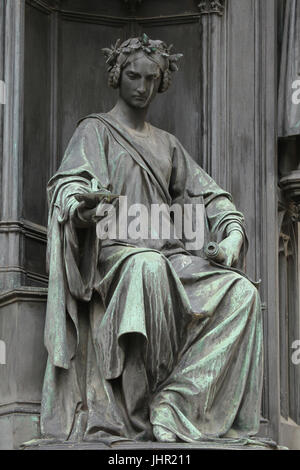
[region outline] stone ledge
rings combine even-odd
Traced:
[[[21,301],[33,302],[46,302],[47,300],[48,288],[29,286],[24,286],[13,289],[2,291],[0,294],[0,308],[8,304]]]
[[[32,441],[23,444],[20,448],[24,450],[98,450],[114,452],[121,451],[162,451],[180,451],[184,452],[188,451],[207,450],[237,450],[242,451],[249,450],[289,450],[285,447],[279,446],[271,440],[263,439],[249,440],[248,442],[235,439],[224,439],[223,441],[220,439],[212,442],[184,443],[137,442],[128,442],[130,441],[112,443],[110,446],[99,442],[61,442],[53,441],[51,442],[43,440]]]

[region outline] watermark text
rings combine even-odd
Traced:
[[[295,350],[292,355],[291,358],[293,364],[295,365],[299,365],[300,363],[300,340],[295,340],[292,344],[291,348]]]
[[[292,100],[293,104],[297,105],[300,104],[300,80],[296,80],[292,83],[292,87],[295,91],[292,94]]]
[[[127,196],[119,196],[118,209],[112,204],[100,204],[97,209],[97,214],[98,220],[96,228],[98,238],[102,240],[108,239],[115,240],[142,240],[185,240],[185,245],[187,250],[199,250],[203,248],[204,242],[204,223],[205,211],[204,204],[185,204],[182,206],[178,204],[174,204],[170,206],[166,204],[151,204],[149,207],[139,203],[128,205]]]

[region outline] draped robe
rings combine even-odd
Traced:
[[[74,195],[106,188],[115,194],[127,196],[128,204],[141,203],[150,208],[151,204],[173,204],[202,203],[205,207],[207,238],[221,242],[233,229],[242,231],[246,240],[243,215],[236,210],[229,193],[225,192],[193,160],[174,136],[148,124],[148,135],[133,134],[108,114],[94,114],[80,122],[69,144],[60,167],[48,184],[49,203],[48,246],[49,288],[44,341],[48,351],[48,361],[44,381],[41,414],[41,432],[43,438],[108,442],[126,440],[153,440],[152,425],[158,425],[174,433],[180,441],[191,442],[225,437],[232,429],[240,436],[250,436],[258,433],[262,382],[262,326],[260,301],[257,289],[244,277],[233,270],[211,264],[201,252],[191,252],[186,249],[186,241],[174,239],[121,239],[101,241],[96,236],[95,226],[79,227],[76,215],[77,201]]]

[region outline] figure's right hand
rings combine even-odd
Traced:
[[[94,218],[96,214],[97,208],[97,206],[93,208],[88,208],[88,207],[84,201],[80,203],[79,204],[76,209],[76,213],[78,220],[84,224],[89,225],[90,225],[94,222]]]
[[[117,198],[117,195],[110,194],[110,191],[104,190],[100,191],[88,193],[78,194],[74,196],[79,203],[76,209],[76,215],[80,225],[84,225],[88,226],[96,222],[95,215],[96,217],[97,208],[100,203],[111,200]]]

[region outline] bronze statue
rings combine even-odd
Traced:
[[[104,50],[109,70],[109,85],[120,90],[118,101],[110,112],[90,115],[80,121],[66,151],[60,167],[47,186],[50,206],[48,237],[49,288],[45,334],[45,343],[49,354],[44,383],[41,416],[42,438],[75,441],[88,441],[109,443],[122,440],[171,442],[180,441],[188,442],[229,438],[246,438],[257,433],[259,428],[262,381],[262,325],[260,301],[256,287],[235,269],[242,248],[248,248],[243,216],[234,206],[230,194],[221,189],[208,174],[197,165],[174,136],[146,122],[147,111],[156,94],[167,91],[181,55],[175,54],[161,41],[154,41],[143,35]],[[138,203],[150,209],[152,204],[204,205],[208,241],[217,243],[223,256],[211,262],[203,250],[189,250],[185,239],[118,236],[101,240],[97,237],[96,222],[101,219],[98,211],[110,195],[118,215],[118,197],[127,197],[128,206]]]

